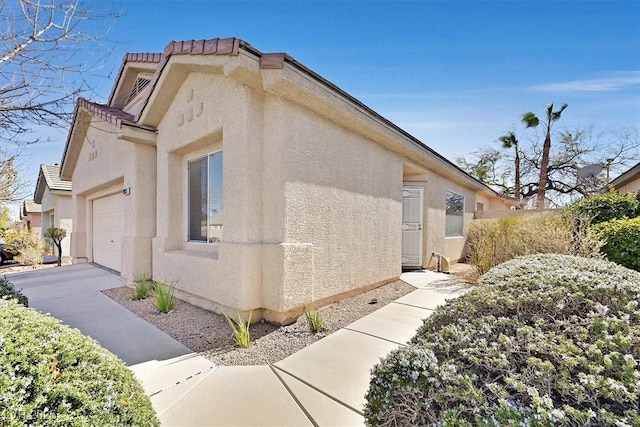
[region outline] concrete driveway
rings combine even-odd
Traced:
[[[19,290],[29,298],[29,306],[58,318],[68,325],[95,339],[130,366],[148,361],[165,360],[192,354],[192,351],[157,328],[118,304],[103,294],[101,290],[124,286],[124,280],[118,275],[91,264],[78,264],[74,265],[6,274],[6,278]]]

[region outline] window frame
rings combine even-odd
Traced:
[[[219,243],[221,239],[212,241],[213,236],[210,235],[211,219],[215,217],[219,218],[221,228],[224,224],[224,157],[222,148],[186,159],[186,194],[187,198],[186,203],[186,242],[189,244],[197,244],[210,245]],[[192,220],[191,215],[191,198],[192,194],[191,187],[191,180],[190,165],[201,160],[206,160],[207,170],[207,175],[206,179],[207,187],[207,194],[206,235],[204,240],[195,240],[191,238],[191,224]],[[212,157],[219,153],[222,155],[221,176],[222,174],[222,214],[214,216],[209,215],[209,210],[210,202],[209,198],[211,194],[209,186],[211,177],[211,166],[210,162]]]

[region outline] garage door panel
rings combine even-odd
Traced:
[[[120,272],[121,262],[121,249],[122,237],[124,233],[124,202],[122,194],[117,194],[101,198],[93,201],[93,262],[115,270]]]

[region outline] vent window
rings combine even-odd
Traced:
[[[136,97],[147,87],[151,80],[146,78],[139,77],[134,84],[130,94],[129,95],[126,101],[126,104],[128,104]]]

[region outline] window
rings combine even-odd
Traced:
[[[477,201],[476,207],[476,211],[484,211],[484,203],[478,202]]]
[[[463,236],[464,214],[464,196],[448,191],[446,193],[446,214],[445,237],[458,237]]]
[[[188,240],[199,242],[219,242],[222,238],[223,216],[223,155],[221,150],[201,158],[188,162],[188,189],[189,193],[188,208]]]

